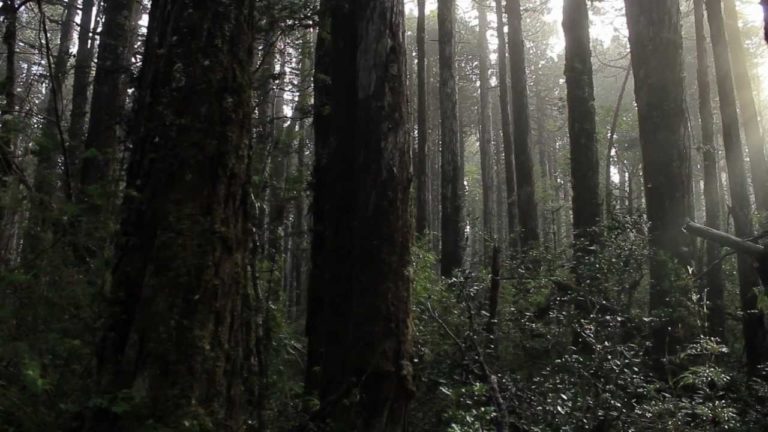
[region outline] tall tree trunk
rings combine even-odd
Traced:
[[[732,206],[731,213],[733,218],[735,233],[738,237],[747,238],[754,235],[752,220],[752,209],[749,196],[739,124],[732,70],[720,0],[705,0],[715,63],[724,144]],[[738,268],[741,304],[743,313],[743,331],[748,370],[752,374],[756,373],[758,365],[768,359],[768,332],[765,325],[764,313],[758,308],[758,298],[754,288],[760,284],[750,258],[740,254],[738,258]]]
[[[57,216],[54,212],[58,195],[63,193],[71,198],[68,157],[64,157],[63,172],[59,172],[59,161],[62,156],[62,148],[67,144],[63,142],[63,91],[67,76],[70,50],[78,4],[77,0],[69,0],[66,5],[63,18],[61,22],[59,45],[50,72],[50,84],[46,95],[45,118],[40,135],[36,142],[35,154],[37,162],[34,179],[34,196],[30,199],[31,206],[24,241],[24,249],[29,256],[39,254],[52,240],[51,236]],[[41,13],[41,20],[48,19]],[[63,185],[61,192],[58,185]]]
[[[99,349],[99,373],[106,392],[117,394],[143,387],[147,398],[135,413],[143,423],[170,430],[189,429],[241,430],[246,416],[244,397],[251,359],[246,356],[253,342],[249,336],[252,294],[246,281],[247,270],[248,232],[246,220],[248,141],[250,131],[254,17],[255,0],[235,0],[214,2],[154,0],[150,14],[144,63],[137,97],[134,148],[130,158],[120,237],[116,249],[117,261],[112,273],[115,306]],[[111,410],[99,410],[92,417],[88,430],[136,430],[135,419]]]
[[[401,432],[405,426],[407,407],[412,394],[410,370],[411,343],[410,324],[410,252],[412,232],[409,196],[411,151],[406,127],[407,119],[406,55],[404,43],[404,6],[401,0],[325,0],[321,2],[315,74],[315,127],[316,153],[314,179],[312,266],[310,280],[308,321],[308,388],[317,393],[320,405],[312,420],[320,430],[329,425],[335,430],[367,432]]]
[[[136,11],[139,6],[138,0],[110,0],[105,3],[103,28],[100,33],[99,47],[93,84],[93,90],[87,136],[85,141],[80,180],[82,192],[82,200],[88,208],[89,220],[103,217],[102,212],[113,204],[110,199],[114,192],[115,164],[119,151],[119,131],[124,120],[127,94],[127,79],[130,72],[130,63],[133,47]]]
[[[587,275],[578,271],[582,266],[579,260],[595,253],[598,234],[596,231],[601,219],[601,208],[599,186],[599,174],[600,170],[596,134],[596,120],[593,77],[590,42],[589,19],[587,0],[565,0],[563,8],[563,26],[565,37],[565,72],[567,92],[568,125],[570,141],[571,174],[573,193],[572,200],[574,235],[574,253],[576,274],[585,279]]]
[[[757,211],[763,213],[763,218],[768,217],[768,166],[764,149],[765,143],[755,102],[752,83],[748,69],[747,55],[739,25],[739,19],[734,0],[724,0],[723,5],[726,31],[729,49],[731,56],[737,100],[740,110],[741,120],[746,140],[746,145],[749,157],[751,177]]]
[[[682,341],[676,317],[669,313],[686,294],[678,291],[676,282],[677,264],[684,266],[692,264],[690,240],[681,230],[688,218],[690,180],[687,176],[689,156],[685,142],[686,132],[680,10],[678,0],[625,0],[632,61],[635,79],[635,94],[637,103],[644,174],[644,181],[651,251],[649,305],[651,315],[657,319],[652,329],[652,357],[656,364],[657,372],[663,372],[662,358],[676,353]]]
[[[604,170],[604,185],[605,215],[607,220],[615,210],[612,190],[611,171],[611,156],[616,147],[615,139],[620,118],[621,110],[630,76],[632,73],[632,65],[630,64],[626,69],[617,101],[613,113],[611,125],[609,133],[608,147],[606,155]],[[617,150],[617,160],[619,159]]]
[[[417,37],[417,114],[417,124],[418,138],[415,170],[416,184],[416,234],[421,237],[427,232],[429,225],[428,175],[427,160],[428,130],[426,48],[426,0],[418,0]]]
[[[457,95],[455,45],[455,0],[438,0],[438,12],[440,96],[441,158],[440,172],[441,178],[441,275],[449,278],[464,265],[464,181],[463,177]]]
[[[498,52],[497,58],[501,123],[503,145],[505,174],[507,221],[510,253],[514,251],[519,247],[517,189],[517,180],[514,147],[511,122],[510,110],[509,89],[507,77],[507,45],[505,36],[502,0],[495,0],[497,24]]]
[[[9,192],[10,178],[17,170],[15,159],[16,117],[16,87],[17,83],[16,66],[18,11],[15,0],[4,1],[1,10],[5,23],[2,39],[6,51],[5,60],[5,75],[2,82],[3,92],[5,101],[0,111],[0,225],[0,266],[1,270],[10,264],[14,244],[12,232],[13,228],[14,210],[7,205]]]
[[[717,152],[714,135],[714,118],[711,97],[707,43],[705,31],[705,23],[704,0],[694,0],[694,12],[697,55],[697,76],[699,100],[699,106],[702,140],[702,154],[704,174],[704,195],[706,214],[706,225],[717,230],[721,230],[720,196],[721,192],[718,179]],[[706,297],[708,301],[708,325],[710,334],[723,339],[725,335],[725,305],[724,301],[725,285],[720,257],[721,247],[713,242],[708,242],[706,246],[706,284],[708,289]]]
[[[79,24],[78,43],[74,66],[70,120],[68,135],[73,177],[79,178],[80,168],[83,151],[85,132],[85,123],[87,115],[88,97],[90,89],[90,84],[94,46],[90,42],[95,4],[95,0],[83,0],[81,15]]]
[[[525,248],[534,247],[539,241],[538,213],[535,192],[535,185],[530,137],[530,125],[525,50],[522,23],[522,14],[520,0],[507,0],[506,7],[509,28],[508,47],[509,54],[512,115],[514,127],[514,153],[516,172],[517,200],[520,230],[521,245]]]
[[[487,11],[488,5],[487,0],[481,0],[477,5],[479,25],[479,34],[478,47],[480,54],[479,67],[480,77],[480,101],[479,112],[480,122],[479,145],[481,164],[481,182],[483,205],[482,212],[483,230],[483,261],[486,265],[490,263],[495,236],[493,212],[494,187],[493,178],[493,170],[492,139],[490,125],[490,100],[489,57],[487,36],[488,22]]]

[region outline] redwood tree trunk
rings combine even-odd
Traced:
[[[508,47],[509,51],[512,116],[514,127],[514,154],[516,171],[517,201],[520,227],[520,235],[521,245],[525,248],[533,247],[538,244],[540,237],[539,233],[537,204],[535,194],[535,187],[533,161],[530,139],[530,126],[527,79],[524,39],[522,25],[522,16],[520,0],[507,0],[506,4],[509,30]]]
[[[656,320],[652,330],[652,356],[659,372],[663,371],[661,360],[666,356],[675,354],[682,340],[678,330],[677,320],[670,311],[686,295],[677,290],[675,281],[676,263],[683,266],[692,264],[690,241],[681,229],[688,219],[690,180],[687,176],[689,159],[685,138],[686,130],[680,11],[678,0],[625,0],[637,104],[644,175],[644,182],[651,251],[650,264],[650,313]]]
[[[739,120],[730,59],[720,0],[706,0],[707,15],[712,43],[720,106],[721,119],[732,206],[732,214],[736,236],[746,238],[754,235],[752,220],[752,209],[749,196],[739,124]],[[758,365],[768,359],[768,332],[765,325],[764,314],[758,307],[758,299],[754,289],[760,284],[750,258],[745,256],[738,256],[738,268],[744,340],[748,369],[750,373],[756,373]]]
[[[704,0],[694,0],[694,13],[697,54],[697,75],[700,117],[702,140],[702,153],[704,176],[704,193],[706,226],[717,230],[721,230],[721,192],[718,180],[719,171],[717,164],[718,158],[714,135],[714,118],[711,97],[707,43],[705,31],[705,23]],[[708,307],[708,325],[710,334],[723,339],[725,335],[725,306],[724,302],[725,282],[722,272],[722,265],[720,261],[721,248],[718,243],[708,242],[706,246],[706,266],[707,270],[706,279]]]
[[[490,97],[489,60],[488,43],[486,34],[488,26],[487,9],[488,5],[487,0],[482,0],[477,5],[479,24],[479,33],[478,48],[480,52],[479,63],[480,99],[479,114],[480,122],[479,145],[481,164],[482,211],[483,231],[483,263],[488,264],[491,258],[492,250],[495,240],[493,212],[494,198],[493,168],[491,143],[492,139],[490,125]]]
[[[589,19],[587,0],[565,0],[563,12],[563,26],[565,37],[565,72],[567,92],[568,125],[570,140],[571,175],[573,192],[572,199],[574,239],[577,274],[580,266],[579,258],[596,252],[597,234],[596,230],[601,220],[601,209],[599,187],[599,161],[596,137],[596,119],[594,95],[593,72],[591,58]]]
[[[245,396],[249,372],[253,340],[250,334],[253,296],[246,281],[249,235],[246,220],[248,142],[250,133],[254,15],[255,0],[206,1],[188,0],[154,0],[150,14],[145,59],[138,91],[134,136],[123,208],[121,231],[116,248],[117,261],[112,271],[114,308],[99,350],[98,370],[104,391],[112,395],[140,388],[147,392],[135,412],[97,411],[91,420],[90,431],[135,430],[151,422],[155,428],[174,430],[190,429],[241,430],[246,418]]]
[[[426,40],[426,0],[418,0],[417,37],[417,114],[417,123],[418,139],[415,169],[416,185],[416,233],[420,236],[426,235],[429,225],[428,171],[427,164],[428,127],[427,96]]]
[[[457,95],[455,45],[455,0],[438,0],[439,63],[439,80],[441,144],[440,152],[441,200],[441,274],[445,277],[450,277],[463,266],[464,256],[464,191]]]
[[[68,132],[69,145],[74,177],[80,172],[81,159],[83,151],[88,100],[94,48],[90,42],[91,38],[93,17],[95,5],[95,0],[83,0],[79,24],[78,43],[74,66],[72,92],[72,104],[70,116],[70,124]]]
[[[406,53],[404,43],[404,6],[401,0],[325,0],[321,2],[315,73],[315,129],[316,153],[314,173],[313,236],[307,327],[308,341],[307,387],[319,399],[319,407],[311,419],[317,429],[368,432],[401,432],[405,428],[406,411],[411,395],[410,277],[409,273],[412,232],[409,197],[411,152],[407,130]]]
[[[504,159],[504,170],[506,189],[506,195],[507,221],[510,251],[514,251],[519,245],[517,191],[517,180],[515,164],[514,144],[513,140],[510,113],[509,90],[507,76],[508,69],[507,64],[507,46],[504,27],[502,0],[495,0],[497,24],[498,52],[497,61],[498,69],[499,93],[502,136]]]

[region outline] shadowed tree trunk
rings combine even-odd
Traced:
[[[697,75],[702,143],[702,153],[704,176],[704,185],[705,217],[707,226],[717,230],[721,230],[721,215],[720,210],[721,202],[718,178],[717,155],[717,150],[714,137],[714,120],[711,96],[707,43],[705,31],[705,23],[704,0],[694,0],[694,13],[696,37],[697,59]],[[725,307],[724,300],[725,286],[720,259],[721,248],[719,244],[709,241],[706,246],[706,283],[707,289],[706,298],[708,302],[708,325],[710,334],[723,339],[725,335]]]
[[[747,238],[753,236],[752,211],[749,195],[739,123],[733,77],[720,0],[706,0],[706,7],[712,43],[720,106],[722,129],[732,206],[731,211],[736,237]],[[768,358],[768,333],[765,325],[763,312],[758,308],[758,300],[755,288],[760,284],[750,258],[739,254],[738,261],[738,269],[744,340],[748,370],[752,374],[757,373],[757,366]]]
[[[0,112],[0,263],[0,269],[5,268],[10,262],[14,245],[12,240],[13,210],[8,208],[6,202],[9,189],[11,175],[17,171],[15,157],[16,117],[16,66],[18,11],[15,0],[4,1],[1,10],[5,23],[2,39],[6,51],[5,56],[5,75],[2,82],[2,89],[5,101]]]
[[[522,17],[520,0],[507,0],[506,7],[509,31],[508,46],[509,53],[512,117],[512,121],[514,125],[514,153],[516,173],[517,199],[521,245],[525,248],[533,247],[538,244],[540,237],[538,223],[538,213],[536,200],[532,153],[530,139],[530,125],[525,50],[522,25]]]
[[[316,430],[375,432],[402,432],[405,427],[407,407],[412,393],[410,370],[411,344],[410,323],[410,252],[412,233],[409,193],[411,185],[410,164],[411,148],[406,127],[407,115],[406,53],[404,43],[404,6],[401,0],[325,0],[321,2],[315,73],[315,143],[312,266],[309,291],[307,389],[319,399],[319,407],[310,419]]]
[[[738,21],[739,19],[734,0],[724,0],[723,5],[726,31],[730,55],[732,63],[737,100],[740,111],[740,118],[745,134],[746,146],[749,157],[751,177],[756,207],[759,212],[764,213],[763,218],[768,217],[768,166],[765,153],[765,141],[761,129],[754,97],[754,92],[748,69],[747,55]]]
[[[427,96],[426,42],[426,13],[425,6],[426,0],[418,0],[417,37],[417,104],[417,124],[418,138],[415,171],[416,183],[416,234],[422,236],[427,232],[429,225],[428,173],[427,162],[428,129]]]
[[[606,221],[612,214],[616,210],[612,191],[611,170],[611,156],[613,151],[616,150],[619,166],[621,163],[615,141],[618,125],[620,119],[621,109],[624,99],[629,79],[632,73],[632,64],[627,66],[622,83],[621,87],[613,113],[610,129],[604,169],[604,189],[605,213]],[[631,190],[631,178],[629,184]],[[627,201],[631,201],[631,197]]]
[[[664,372],[662,358],[676,353],[682,340],[674,310],[685,295],[677,289],[676,279],[684,266],[692,264],[690,239],[680,230],[688,219],[690,180],[687,176],[689,159],[685,138],[686,128],[680,11],[678,0],[625,0],[638,113],[648,220],[651,252],[649,306],[651,315],[657,319],[651,330],[652,336],[651,355],[658,373]]]
[[[583,279],[588,276],[580,271],[580,259],[596,252],[597,236],[596,229],[601,219],[601,208],[599,188],[599,174],[600,170],[596,136],[596,121],[589,27],[589,15],[587,7],[587,0],[565,0],[563,12],[563,26],[565,37],[565,72],[567,92],[568,126],[570,141],[571,175],[573,192],[572,199],[574,238],[574,252],[576,273]]]
[[[479,65],[480,104],[479,109],[480,124],[479,143],[481,166],[482,197],[483,201],[482,215],[483,227],[483,262],[486,266],[490,262],[495,236],[493,220],[493,201],[494,193],[493,174],[490,121],[490,100],[489,57],[487,35],[488,24],[487,11],[488,5],[487,0],[481,0],[477,5],[479,25],[479,33],[478,48],[480,52]]]
[[[81,15],[79,23],[78,44],[74,66],[72,92],[72,102],[68,135],[73,177],[78,178],[83,150],[85,133],[85,123],[87,115],[88,96],[90,89],[90,81],[92,69],[92,63],[94,52],[94,46],[90,43],[91,37],[95,0],[83,0]]]
[[[497,57],[501,124],[504,156],[504,171],[506,190],[506,197],[507,221],[510,253],[514,253],[519,246],[517,192],[517,181],[510,111],[509,90],[507,76],[508,69],[507,64],[507,46],[504,27],[502,0],[495,0],[497,25],[498,51]]]
[[[115,266],[112,271],[114,307],[99,349],[98,370],[103,392],[114,395],[142,388],[146,395],[133,410],[123,413],[102,409],[93,414],[88,431],[130,431],[152,423],[156,428],[174,430],[191,429],[242,430],[246,416],[246,386],[253,361],[248,354],[252,348],[252,293],[246,280],[249,231],[246,224],[248,143],[250,133],[254,16],[254,0],[207,1],[187,0],[154,0],[150,14],[144,65],[138,90],[134,135]]]
[[[450,277],[464,265],[464,181],[463,177],[457,96],[455,47],[455,0],[438,0],[439,64],[439,92],[440,96],[441,160],[440,168],[441,186],[441,276]]]

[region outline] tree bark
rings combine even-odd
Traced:
[[[488,24],[487,10],[488,6],[487,0],[481,0],[477,5],[479,25],[479,33],[478,48],[480,53],[479,60],[479,71],[480,99],[479,112],[480,122],[479,145],[481,164],[481,181],[483,205],[482,212],[483,230],[483,264],[489,264],[495,239],[493,208],[494,191],[493,170],[492,139],[490,125],[490,100],[489,57],[487,36]]]
[[[441,163],[440,167],[441,181],[441,276],[450,277],[464,265],[464,183],[462,166],[457,94],[455,46],[455,0],[438,0],[439,66],[440,83],[439,83],[441,127]]]
[[[650,260],[650,313],[656,320],[653,326],[651,355],[658,373],[664,372],[662,358],[676,353],[682,340],[678,327],[678,317],[669,312],[685,297],[685,293],[678,292],[675,279],[678,266],[692,265],[691,244],[680,228],[688,219],[690,180],[688,173],[689,156],[685,141],[686,131],[680,11],[678,0],[661,0],[650,2],[643,0],[625,0],[639,121],[647,215],[650,223],[649,230],[651,254]]]
[[[540,238],[538,223],[538,213],[535,192],[535,185],[530,137],[530,125],[525,50],[522,25],[522,14],[520,0],[507,0],[506,7],[509,28],[508,47],[510,66],[510,76],[512,115],[514,127],[514,147],[518,210],[520,231],[520,239],[522,248],[529,248],[537,245]]]
[[[717,230],[721,230],[721,193],[718,180],[717,151],[714,135],[714,118],[711,97],[711,88],[705,24],[704,0],[694,0],[694,13],[697,55],[697,76],[700,120],[702,139],[702,158],[704,174],[704,186],[705,218],[707,226]],[[707,289],[706,298],[708,302],[708,326],[710,334],[723,340],[725,336],[725,282],[722,272],[722,266],[720,257],[721,249],[720,245],[710,241],[706,246],[706,283]]]
[[[731,210],[736,236],[746,238],[754,234],[752,220],[752,209],[749,196],[739,124],[732,70],[720,0],[706,0],[706,7],[712,43],[720,106],[721,119],[732,206]],[[758,298],[754,288],[760,284],[749,259],[741,254],[738,259],[738,269],[741,303],[743,314],[743,331],[748,371],[751,375],[757,373],[758,365],[768,359],[768,332],[765,325],[764,313],[758,308]]]
[[[605,218],[608,219],[615,210],[612,191],[611,170],[611,155],[616,147],[615,139],[616,137],[621,110],[630,76],[632,73],[632,66],[630,63],[626,69],[617,101],[613,112],[606,155],[604,170],[604,182]],[[619,159],[618,150],[617,152],[617,159]],[[631,188],[631,179],[630,181],[630,190]]]
[[[753,86],[748,69],[747,56],[738,20],[739,19],[734,0],[725,0],[723,4],[725,25],[734,76],[734,81],[738,105],[740,109],[740,118],[745,134],[746,146],[749,157],[751,178],[756,208],[764,217],[768,217],[768,166],[764,149],[765,143],[755,102]]]
[[[239,0],[202,2],[195,0],[154,0],[150,14],[146,47],[138,91],[133,143],[123,206],[121,231],[116,248],[117,261],[112,271],[114,306],[99,348],[98,371],[103,391],[112,396],[139,389],[144,393],[135,412],[121,413],[105,409],[95,411],[87,430],[135,431],[145,425],[172,430],[190,429],[241,430],[246,419],[246,397],[251,363],[252,294],[247,279],[249,232],[246,221],[252,77],[255,0]]]
[[[10,263],[14,245],[12,231],[13,210],[7,207],[5,194],[9,193],[10,178],[17,170],[17,165],[15,159],[16,119],[16,87],[17,83],[16,68],[16,62],[18,22],[18,10],[15,0],[9,0],[4,2],[0,11],[4,17],[5,23],[2,40],[6,50],[5,61],[5,75],[2,82],[3,92],[5,101],[0,112],[0,195],[0,224],[2,224],[0,234],[0,269],[7,267]]]
[[[411,184],[410,165],[411,150],[407,130],[407,112],[406,55],[404,43],[404,6],[401,0],[323,0],[320,5],[315,77],[315,143],[312,266],[309,291],[307,388],[317,396],[320,404],[310,421],[317,430],[337,430],[367,432],[401,432],[405,427],[407,406],[411,397],[410,258],[412,227],[409,197]]]
[[[596,134],[596,120],[593,75],[591,56],[589,24],[589,15],[586,0],[565,0],[563,12],[563,26],[565,37],[565,72],[567,92],[568,125],[570,141],[571,176],[573,193],[572,198],[574,241],[574,256],[577,260],[575,264],[577,275],[581,266],[578,259],[595,254],[598,237],[597,228],[601,220],[601,208],[599,186],[599,174],[600,170]],[[588,277],[585,273],[580,277]]]
[[[428,128],[427,95],[426,41],[426,0],[418,0],[417,37],[417,123],[418,139],[415,171],[416,183],[416,234],[423,237],[427,232],[429,225],[428,173],[427,162]]]
[[[80,22],[79,21],[78,46],[74,65],[70,119],[68,134],[73,177],[79,178],[80,168],[84,149],[85,125],[87,114],[88,99],[94,52],[94,47],[91,43],[92,24],[95,5],[95,0],[83,0]]]
[[[501,123],[504,159],[504,168],[506,191],[507,222],[509,239],[509,249],[512,254],[519,247],[517,191],[517,180],[514,147],[510,111],[509,89],[507,77],[507,45],[504,28],[504,15],[502,0],[495,0],[497,24],[498,52],[497,58]]]

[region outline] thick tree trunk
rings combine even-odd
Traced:
[[[411,149],[406,128],[406,55],[404,43],[404,6],[401,0],[321,1],[315,75],[315,129],[316,153],[314,174],[313,235],[307,328],[308,340],[308,390],[316,393],[320,404],[311,421],[318,430],[337,430],[367,432],[401,432],[405,427],[407,406],[411,397],[410,256],[412,233],[409,193],[411,185],[410,164]]]
[[[17,171],[15,157],[16,117],[16,76],[17,28],[18,12],[15,0],[4,1],[0,10],[5,22],[2,41],[6,51],[5,56],[5,75],[2,82],[2,89],[5,101],[0,110],[0,269],[4,269],[10,264],[15,244],[13,232],[15,223],[14,209],[8,206],[11,182],[10,177]]]
[[[74,65],[70,122],[68,135],[73,177],[79,179],[80,168],[84,145],[85,129],[85,123],[87,115],[88,97],[90,89],[90,81],[92,69],[92,63],[94,52],[94,46],[90,42],[91,38],[93,17],[95,5],[95,0],[83,0],[81,15],[79,23],[78,44]]]
[[[490,261],[495,238],[493,211],[494,188],[493,177],[493,170],[492,139],[490,125],[490,100],[489,57],[487,35],[488,24],[487,11],[488,5],[487,0],[482,0],[477,6],[479,25],[479,33],[478,48],[480,52],[479,70],[480,76],[480,99],[479,114],[480,122],[479,145],[481,164],[481,181],[483,205],[482,212],[483,230],[483,263],[487,265]]]
[[[428,171],[427,164],[428,129],[426,47],[426,0],[418,0],[417,37],[417,125],[418,137],[415,169],[416,185],[416,235],[421,236],[425,235],[429,227]]]
[[[686,266],[692,263],[690,240],[679,229],[688,219],[690,180],[688,176],[689,155],[685,142],[686,131],[680,11],[678,0],[625,0],[639,121],[648,220],[651,252],[650,263],[650,314],[658,319],[652,329],[652,355],[659,373],[663,371],[661,360],[668,355],[675,355],[682,341],[676,318],[665,311],[674,310],[676,305],[686,295],[677,291],[675,277],[677,265]]]
[[[718,180],[717,151],[714,135],[714,118],[711,97],[707,43],[705,31],[705,23],[704,0],[694,0],[694,13],[697,55],[697,75],[700,119],[702,139],[702,155],[704,175],[704,193],[706,225],[717,230],[721,230],[721,193]],[[709,242],[706,246],[706,283],[707,289],[706,298],[708,302],[708,326],[710,334],[723,339],[725,335],[725,305],[724,300],[725,286],[720,259],[721,247],[718,243]]]
[[[757,210],[762,213],[763,218],[768,218],[768,166],[765,153],[765,141],[761,128],[754,96],[754,92],[748,69],[747,55],[739,26],[739,19],[734,0],[724,0],[723,5],[725,22],[728,44],[732,63],[737,100],[740,110],[740,119],[745,133],[746,145],[749,157],[752,184]]]
[[[105,3],[103,28],[100,33],[99,47],[93,84],[93,91],[87,137],[85,141],[80,180],[83,200],[94,218],[103,216],[102,211],[113,203],[109,200],[114,193],[115,164],[119,151],[119,139],[121,126],[124,121],[127,93],[127,79],[130,72],[130,63],[134,38],[136,11],[139,6],[138,0],[110,0]]]
[[[439,82],[441,126],[441,162],[440,166],[441,188],[441,276],[450,277],[464,265],[464,231],[464,183],[462,165],[457,95],[455,45],[455,0],[438,0],[439,65],[440,82]]]
[[[537,245],[540,238],[538,223],[538,213],[535,192],[535,185],[530,137],[530,124],[525,51],[522,23],[522,14],[520,0],[507,0],[506,7],[509,28],[508,47],[509,54],[512,116],[514,127],[514,152],[516,177],[518,214],[519,218],[521,244],[523,248],[529,248]]]
[[[567,91],[568,125],[570,141],[571,174],[573,193],[572,199],[574,238],[574,256],[577,260],[575,266],[578,275],[580,266],[579,259],[596,252],[595,246],[598,239],[597,227],[601,219],[601,208],[599,186],[599,174],[600,170],[596,136],[596,120],[589,26],[589,15],[586,0],[565,0],[563,12],[563,26],[565,37],[565,72]]]
[[[519,247],[517,189],[517,180],[514,147],[511,122],[510,110],[509,89],[507,77],[507,44],[504,29],[504,16],[502,0],[495,0],[497,24],[498,52],[497,60],[498,72],[501,124],[503,144],[506,192],[507,221],[509,240],[509,249],[512,254]]]
[[[116,395],[142,388],[146,395],[134,412],[97,411],[90,420],[89,431],[133,431],[151,422],[157,428],[173,430],[190,429],[241,430],[246,418],[245,396],[253,360],[248,354],[252,349],[252,293],[246,280],[249,230],[246,221],[248,142],[250,133],[254,16],[255,0],[239,0],[202,2],[195,0],[154,0],[150,14],[145,59],[138,90],[133,151],[130,158],[121,229],[112,276],[115,305],[99,350],[98,369],[104,392]]]
[[[743,238],[754,236],[752,220],[752,209],[749,196],[736,101],[730,58],[720,0],[705,0],[715,63],[724,144],[732,206],[731,210],[736,236]],[[754,288],[760,284],[749,258],[740,254],[738,261],[738,268],[741,304],[743,313],[743,331],[748,370],[753,374],[757,372],[758,365],[768,359],[768,333],[765,323],[764,314],[758,307],[758,299]]]

